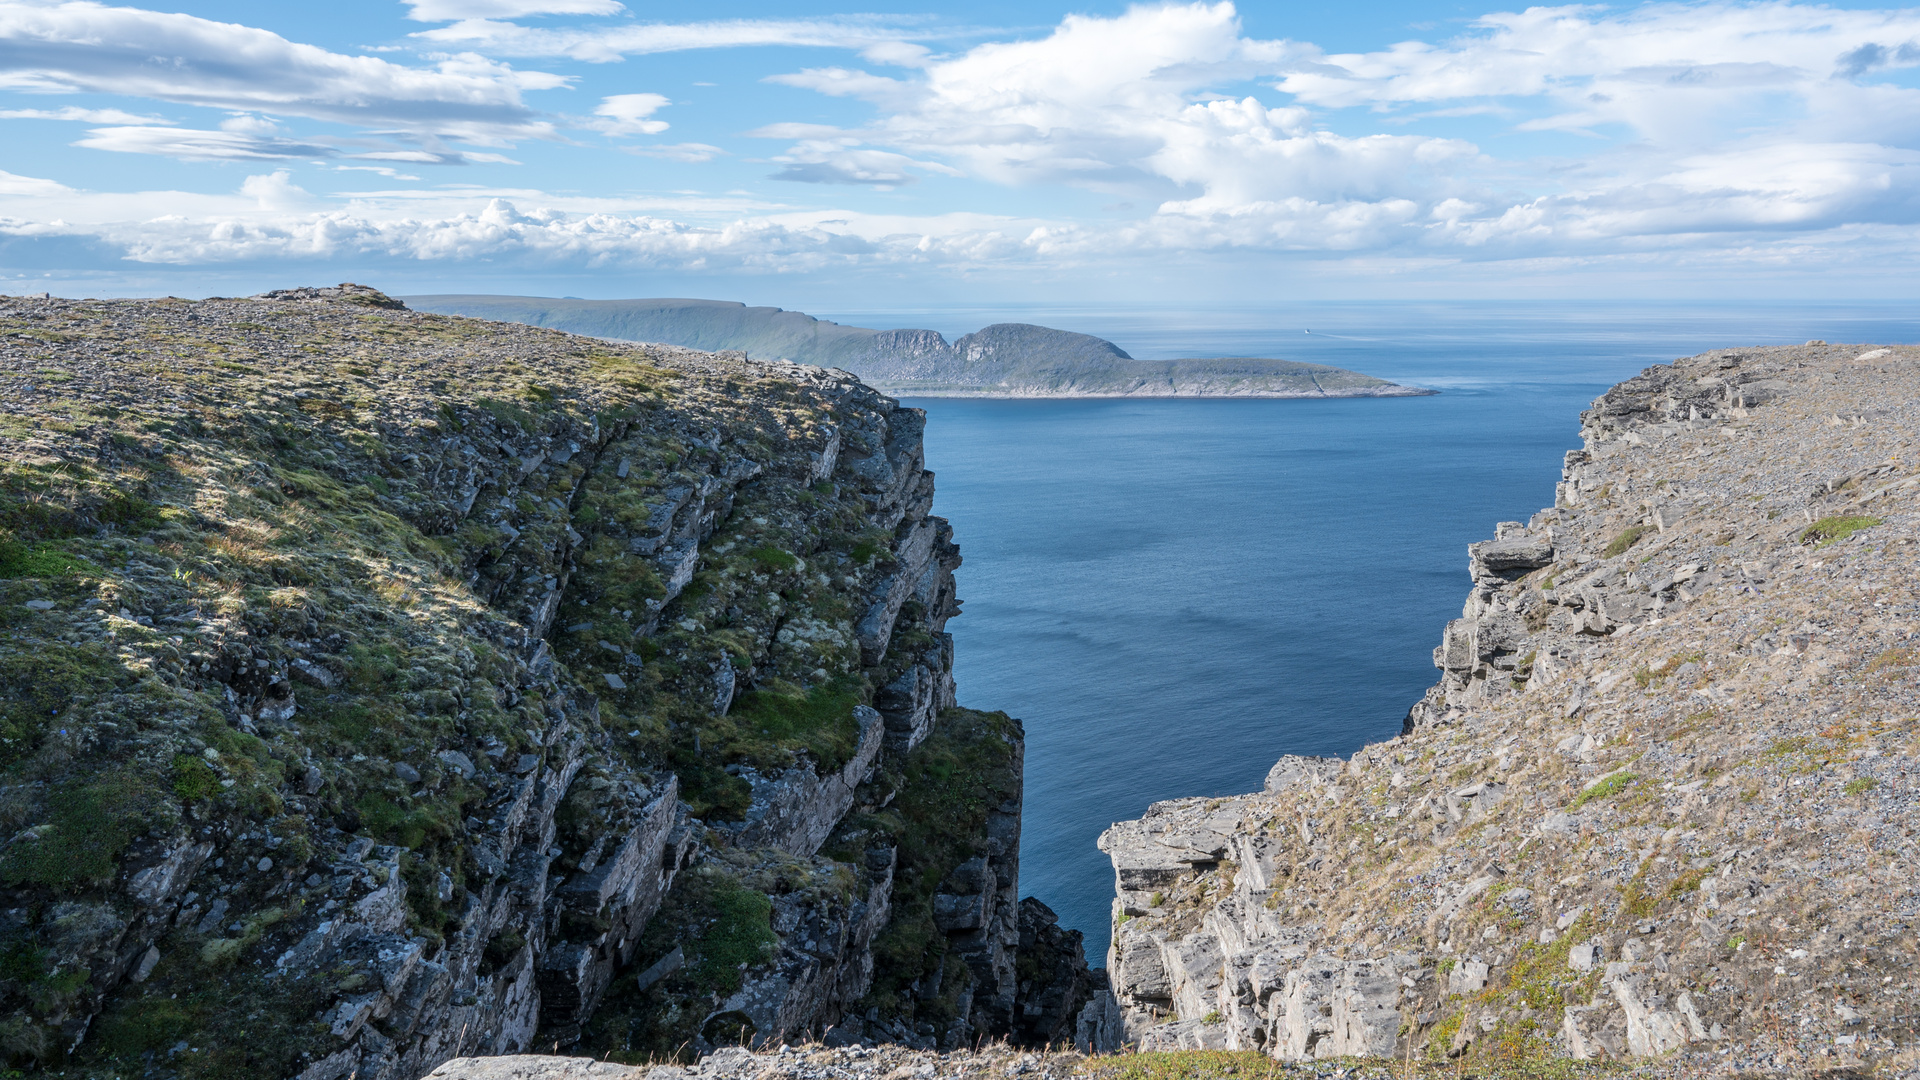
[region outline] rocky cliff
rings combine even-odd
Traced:
[[[0,876],[0,1047],[17,1067],[77,1067],[89,1075],[413,1079],[453,1056],[571,1047],[630,1060],[812,1034],[943,1046],[1022,1031],[1016,1016],[1079,1015],[1089,979],[1052,945],[1042,977],[1021,980],[1022,911],[1016,901],[1022,732],[1015,719],[955,708],[950,637],[959,556],[921,457],[922,417],[840,373],[419,313],[370,289],[346,285],[237,300],[0,301]]]
[[[1239,396],[1296,398],[1417,396],[1434,393],[1330,366],[1260,358],[1136,360],[1114,343],[1094,336],[1025,323],[998,323],[948,342],[940,332],[923,329],[874,330],[840,324],[781,309],[697,299],[594,300],[479,295],[433,295],[407,298],[422,310],[520,322],[601,337],[742,352],[751,358],[787,360],[848,370],[877,388],[902,395],[988,397],[1130,397]]]
[[[1815,344],[1714,352],[1653,368],[1609,391],[1583,415],[1583,448],[1568,454],[1555,505],[1468,548],[1471,594],[1433,654],[1441,681],[1409,712],[1403,736],[1342,759],[1283,758],[1258,794],[1160,803],[1101,837],[1117,871],[1109,969],[1130,1036],[1145,1048],[1255,1048],[1284,1061],[1347,1055],[1467,1062],[1678,1057],[1687,1075],[1915,1066],[1920,990],[1912,972],[1920,910],[1914,861],[1920,741],[1920,602],[1915,591],[1920,485],[1920,349]]]

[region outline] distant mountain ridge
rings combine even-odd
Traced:
[[[1427,395],[1434,391],[1400,385],[1341,368],[1265,358],[1199,358],[1156,361],[1138,361],[1114,343],[1094,336],[1023,323],[997,323],[949,343],[940,332],[924,329],[877,330],[845,325],[774,307],[751,307],[736,302],[680,298],[609,300],[478,295],[424,295],[404,298],[413,308],[436,313],[517,322],[603,338],[656,342],[712,351],[738,351],[760,360],[780,359],[849,371],[889,393],[931,396],[1164,396],[1346,397]]]

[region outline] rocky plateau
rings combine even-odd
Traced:
[[[1920,348],[1809,344],[1803,347],[1721,350],[1651,368],[1607,392],[1583,415],[1582,448],[1568,453],[1555,505],[1467,550],[1472,591],[1432,655],[1441,680],[1408,712],[1401,737],[1340,759],[1284,758],[1249,796],[1165,801],[1100,838],[1116,869],[1115,934],[1107,965],[1130,1042],[1145,1048],[1250,1049],[1287,1062],[1362,1057],[1480,1069],[1517,1061],[1661,1062],[1679,1075],[1797,1075],[1871,1069],[1908,1076],[1920,1062],[1920,982],[1915,979],[1920,745],[1920,548]]]

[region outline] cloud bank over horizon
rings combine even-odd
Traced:
[[[1803,280],[1833,269],[1912,280],[1920,211],[1920,9],[1853,10],[1794,2],[1564,6],[1500,12],[1356,53],[1248,31],[1255,13],[1228,2],[1137,5],[1023,30],[964,25],[940,13],[644,22],[612,0],[419,0],[380,7],[394,32],[381,42],[306,42],[268,28],[99,3],[0,1],[0,125],[24,136],[0,165],[0,246],[12,278],[278,266],[349,267],[446,281],[463,273],[769,275],[873,274],[990,289],[994,280],[1210,261],[1346,280],[1654,271],[1656,276],[1770,273]]]

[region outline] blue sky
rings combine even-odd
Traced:
[[[1507,7],[1451,3],[923,4],[839,10],[795,3],[711,3],[692,8],[587,0],[427,0],[264,5],[223,0],[154,8],[0,0],[0,289],[101,295],[242,293],[286,284],[360,280],[398,292],[475,291],[591,296],[700,295],[816,308],[988,301],[1240,302],[1311,298],[1903,298],[1913,293],[1920,248],[1920,9],[1794,3]]]

